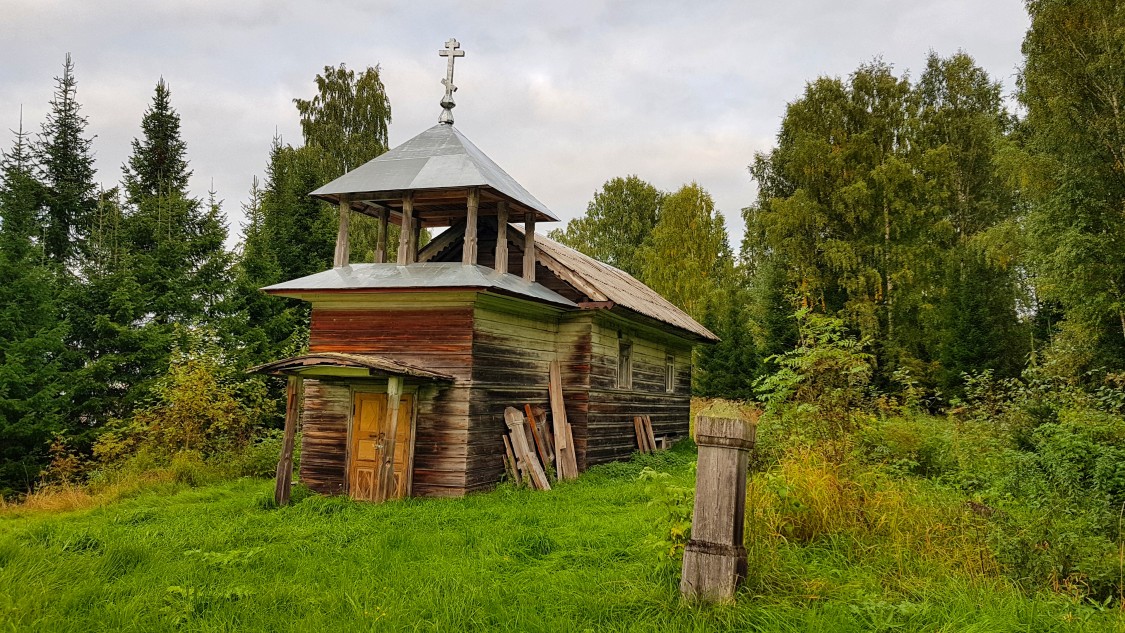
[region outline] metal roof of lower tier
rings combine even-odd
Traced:
[[[281,295],[296,295],[321,292],[376,290],[461,288],[480,288],[523,297],[568,308],[578,308],[577,304],[540,284],[527,281],[521,277],[479,265],[466,265],[459,263],[416,263],[408,265],[366,263],[340,267],[262,288],[265,292]]]

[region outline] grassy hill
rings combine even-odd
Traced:
[[[757,630],[768,631],[1125,631],[1121,613],[1053,593],[1025,594],[998,577],[965,573],[918,556],[837,534],[811,539],[775,539],[768,551],[751,546],[751,575],[735,607],[708,607],[682,603],[677,590],[679,561],[668,554],[678,540],[670,531],[682,518],[693,476],[694,447],[683,443],[672,451],[593,469],[576,482],[543,493],[508,487],[462,499],[419,499],[376,505],[299,494],[292,507],[272,508],[270,481],[245,479],[199,488],[170,483],[94,509],[59,513],[10,510],[0,516],[0,629],[19,631],[356,631],[360,630],[663,631]],[[769,483],[757,474],[751,486]],[[752,522],[762,508],[750,508]]]

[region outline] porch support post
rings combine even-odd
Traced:
[[[395,497],[397,487],[394,475],[394,465],[396,448],[397,430],[399,422],[399,411],[403,389],[403,378],[399,376],[388,377],[387,398],[387,438],[384,443],[383,464],[377,484],[376,500],[381,502]]]
[[[303,378],[296,376],[289,376],[287,386],[287,396],[285,426],[282,451],[276,473],[275,500],[278,506],[283,506],[288,504],[290,497],[293,463],[293,453],[295,436],[303,400]]]
[[[685,598],[719,602],[730,602],[747,573],[747,554],[744,544],[744,521],[748,454],[756,440],[756,426],[740,419],[716,418],[701,415],[696,418],[696,441],[699,448],[691,539],[685,547],[680,588]]]
[[[403,197],[402,220],[400,231],[398,253],[398,265],[405,265],[413,263],[410,251],[410,245],[414,222],[413,211],[413,192],[406,192]]]
[[[385,263],[387,258],[388,226],[389,210],[384,207],[379,212],[377,227],[377,234],[376,247],[374,259],[374,263]]]
[[[339,222],[334,257],[334,267],[342,267],[349,264],[349,246],[348,242],[349,236],[350,203],[343,196],[339,203]]]
[[[494,268],[499,272],[504,273],[508,273],[508,257],[507,226],[509,214],[507,201],[501,199],[497,204],[497,238],[495,252]]]
[[[524,226],[525,230],[524,257],[523,262],[523,278],[530,282],[535,282],[535,217],[533,212],[529,212],[525,214]]]
[[[465,265],[472,265],[477,263],[478,238],[477,240],[479,200],[479,188],[474,188],[469,190],[467,201],[467,220],[464,238],[463,255],[462,263]]]

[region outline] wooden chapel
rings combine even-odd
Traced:
[[[636,448],[633,416],[649,415],[656,434],[677,437],[688,434],[692,346],[716,342],[715,335],[630,275],[535,233],[537,223],[558,221],[555,215],[453,127],[453,59],[465,54],[452,38],[440,54],[448,58],[440,123],[311,193],[339,207],[339,227],[333,269],[263,288],[267,293],[309,301],[312,311],[308,354],[260,365],[254,371],[289,376],[285,445],[278,469],[278,502],[287,502],[292,470],[292,447],[299,426],[301,438],[300,480],[316,492],[376,501],[409,496],[457,496],[494,486],[504,475],[502,434],[505,407],[547,403],[549,365],[560,363],[566,414],[572,427],[578,468],[629,457]],[[374,263],[352,263],[348,251],[349,218],[353,212],[375,217],[379,226]],[[388,226],[400,226],[397,262],[386,262]],[[423,228],[445,229],[421,249],[418,241]]]

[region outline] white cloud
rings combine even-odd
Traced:
[[[313,76],[325,66],[343,62],[353,69],[381,63],[394,115],[390,135],[395,145],[436,123],[444,65],[436,53],[448,37],[457,36],[468,55],[457,63],[457,126],[564,220],[582,213],[593,191],[609,178],[634,172],[666,190],[694,180],[712,192],[737,244],[742,232],[739,209],[753,201],[755,189],[746,171],[755,151],[769,149],[787,103],[817,74],[844,75],[876,55],[916,75],[931,48],[944,55],[963,48],[1011,91],[1027,20],[1020,0],[936,0],[925,3],[877,0],[795,2],[592,0],[552,3],[482,0],[411,3],[333,0],[317,2],[255,0],[131,1],[0,0],[0,129],[16,128],[22,103],[26,129],[38,130],[66,51],[74,53],[81,101],[95,141],[100,179],[109,187],[117,181],[158,76],[170,81],[194,172],[191,187],[202,197],[213,183],[235,228],[252,177],[263,173],[274,130],[293,143],[300,139],[293,99],[313,93]]]

